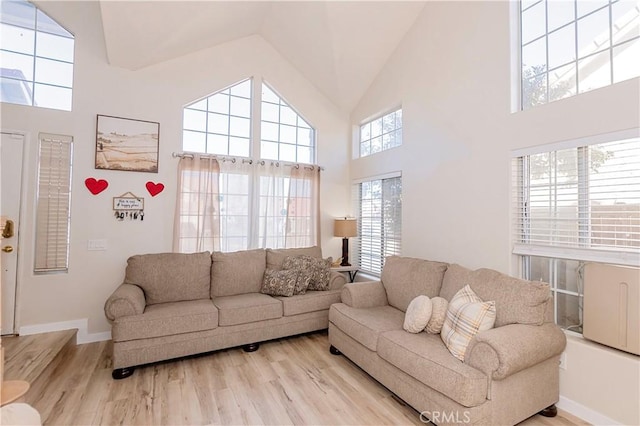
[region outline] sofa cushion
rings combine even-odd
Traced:
[[[142,314],[118,318],[114,323],[112,330],[113,341],[117,342],[179,334],[214,329],[218,327],[218,311],[209,298],[197,300],[163,303],[148,305]]]
[[[334,303],[339,303],[341,300],[341,289],[336,290],[320,291],[311,291],[304,293],[306,294],[295,295],[291,297],[277,297],[283,304],[284,316],[291,316],[311,312],[319,311],[328,309]]]
[[[439,295],[443,277],[447,267],[446,263],[437,262],[413,258],[394,256],[389,256],[385,261],[381,279],[386,291],[389,304],[394,307],[405,312],[410,302],[418,295],[425,295],[431,298]]]
[[[216,297],[212,300],[219,312],[219,326],[226,326],[242,324],[283,317],[283,310],[282,303],[277,299],[267,295],[258,293],[247,293],[237,295]]]
[[[466,407],[473,407],[481,404],[486,401],[488,390],[488,379],[482,372],[470,366],[460,362],[450,354],[438,335],[423,333],[413,334],[402,331],[389,331],[381,334],[378,343],[378,355],[396,367],[433,389],[438,391]]]
[[[377,351],[378,338],[381,333],[392,330],[402,330],[404,319],[404,312],[390,306],[382,306],[370,308],[354,308],[342,303],[332,304],[329,313],[329,320],[342,331],[372,351]]]
[[[480,269],[473,271],[452,263],[447,270],[445,274],[440,296],[449,300],[462,288],[466,285],[470,285],[471,289],[483,300],[491,300],[496,302],[496,316],[495,327],[516,323],[521,324],[541,325],[545,318],[545,310],[550,298],[550,292],[549,285],[541,282],[518,279],[491,269]]]
[[[293,296],[299,273],[297,270],[283,270],[277,271],[269,269],[266,269],[264,274],[263,283],[260,292],[261,293],[273,296],[284,296],[288,297]]]
[[[249,293],[256,293],[260,291],[263,282],[263,278],[266,267],[266,257],[264,249],[256,249],[226,253],[216,252],[212,253],[211,276],[211,297],[222,296],[226,296]]]
[[[413,299],[410,303],[405,314],[403,327],[405,331],[412,333],[418,333],[423,331],[431,318],[432,312],[432,302],[427,296],[421,295]]]
[[[188,254],[182,253],[161,253],[137,255],[131,256],[127,261],[124,283],[137,285],[144,290],[146,305],[190,300],[209,299],[211,258],[209,252]]]
[[[488,330],[494,327],[496,314],[495,301],[483,301],[475,294],[471,288],[467,285],[455,294],[448,305],[446,316],[441,332],[441,338],[452,355],[464,362],[466,349],[473,338],[478,332]]]
[[[320,246],[315,246],[313,247],[278,249],[266,249],[266,263],[268,268],[271,269],[278,270],[283,269],[283,263],[286,257],[303,255],[318,258],[322,258],[322,252]]]

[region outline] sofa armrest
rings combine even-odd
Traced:
[[[139,286],[131,284],[121,284],[112,294],[105,303],[104,309],[106,317],[112,321],[125,316],[138,315],[143,313],[146,305],[145,297],[143,291]]]
[[[330,282],[329,289],[332,290],[336,290],[340,289],[345,285],[347,281],[345,276],[341,273],[334,271],[330,271]]]
[[[349,283],[344,285],[341,295],[342,302],[349,306],[356,308],[368,308],[380,306],[384,306],[388,304],[386,292],[383,285],[380,281],[371,281],[369,282],[363,282]]]
[[[496,380],[500,380],[509,376],[560,354],[564,351],[566,344],[566,337],[563,331],[556,325],[552,323],[545,323],[539,326],[516,324],[507,325],[478,333],[471,341],[465,354],[465,363],[484,372],[489,377]]]

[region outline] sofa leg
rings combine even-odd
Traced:
[[[132,375],[135,369],[134,367],[127,367],[123,368],[115,369],[112,372],[112,378],[115,380],[120,380],[128,377]]]
[[[253,352],[258,350],[259,348],[259,343],[251,343],[253,344],[248,344],[243,346],[243,350],[246,352]]]
[[[329,349],[330,353],[333,355],[341,355],[342,353],[336,348],[332,345],[331,345]]]
[[[555,417],[557,414],[557,408],[555,404],[553,404],[544,409],[539,412],[539,414],[545,417]]]

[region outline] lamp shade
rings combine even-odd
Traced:
[[[357,236],[357,220],[354,218],[341,218],[339,219],[335,219],[334,224],[334,236],[339,237],[353,237]]]

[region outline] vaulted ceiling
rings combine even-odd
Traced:
[[[261,36],[341,109],[349,111],[355,106],[414,22],[424,6],[424,2],[384,1],[113,1],[100,2],[108,58],[112,65],[135,70],[190,53],[254,34]]]

